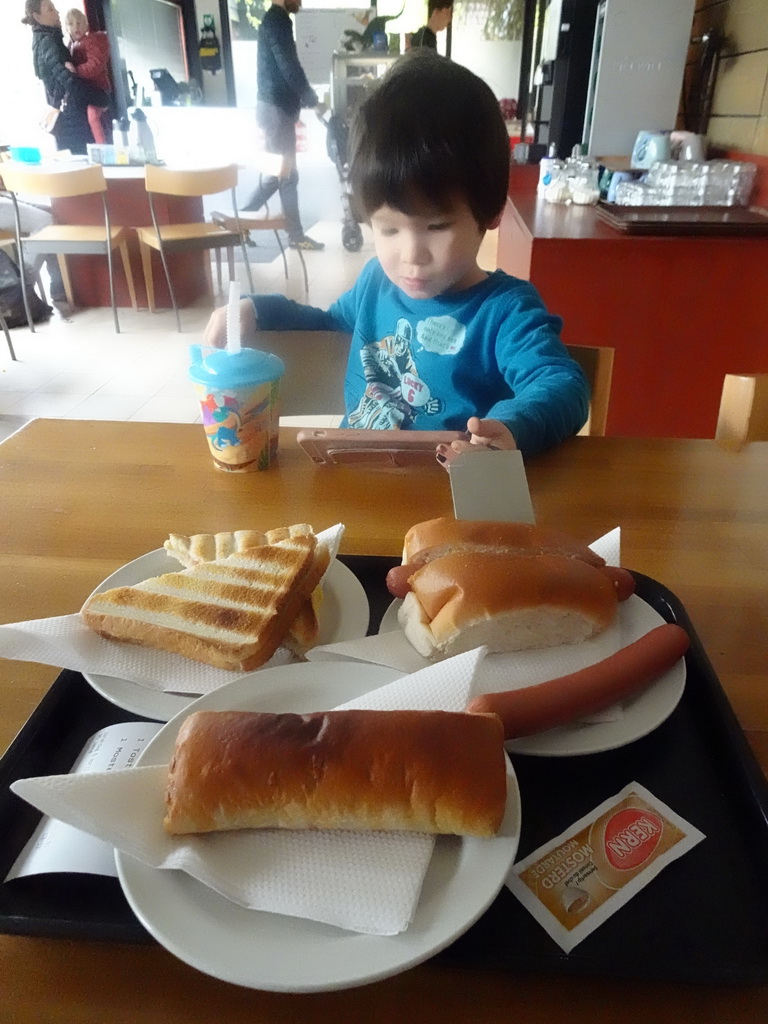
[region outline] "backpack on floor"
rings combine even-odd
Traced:
[[[27,326],[27,318],[25,309],[19,268],[7,254],[0,249],[0,311],[9,328]],[[48,320],[54,310],[40,298],[36,290],[34,281],[29,273],[25,273],[25,277],[32,318],[35,324]]]

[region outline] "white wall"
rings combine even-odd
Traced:
[[[467,67],[485,80],[498,98],[518,98],[520,69],[522,49],[522,41],[488,41],[483,36],[484,15],[477,7],[465,5],[459,14],[454,15],[452,34],[451,59]]]

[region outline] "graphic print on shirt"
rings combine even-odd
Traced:
[[[398,319],[394,335],[387,335],[382,340],[363,346],[360,353],[366,385],[362,398],[348,418],[349,426],[364,429],[408,429],[419,414],[436,415],[442,411],[445,402],[437,395],[433,395],[428,385],[419,375],[414,354],[424,351],[449,356],[458,353],[464,344],[465,328],[451,316],[430,317],[416,324],[416,345],[413,339],[413,329],[407,318]]]

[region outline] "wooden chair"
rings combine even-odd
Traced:
[[[742,443],[761,440],[768,440],[768,373],[756,374],[725,374],[724,379],[715,436],[719,440],[732,440]]]
[[[590,412],[587,421],[580,431],[578,435],[604,436],[605,432],[609,405],[615,349],[608,347],[566,345],[569,354],[581,367],[591,388]]]
[[[268,231],[273,233],[279,248],[283,263],[285,279],[288,281],[289,273],[286,251],[280,236],[280,231],[287,232],[287,221],[284,214],[270,214],[268,204],[264,204],[263,211],[247,212],[239,211],[239,226],[243,236],[243,242],[247,241],[248,235],[255,232]],[[284,158],[279,154],[260,153],[258,157],[258,165],[260,172],[260,181],[264,174],[280,177],[284,170]],[[237,230],[238,224],[234,218],[218,215],[214,215],[216,222],[231,230]],[[302,267],[305,295],[308,294],[308,277],[306,265],[302,251],[298,248],[296,251]],[[216,260],[218,283],[221,290],[221,262],[220,251],[216,250]],[[230,279],[233,275],[233,248],[228,248]]]
[[[227,248],[240,244],[251,292],[253,288],[250,266],[244,242],[244,233],[239,221],[235,191],[238,173],[237,166],[233,164],[227,166],[203,169],[177,170],[147,164],[145,171],[145,183],[152,220],[152,227],[140,227],[136,229],[140,245],[145,282],[150,310],[156,311],[151,259],[152,249],[159,251],[177,323],[177,330],[181,332],[180,315],[166,256],[171,253]],[[221,224],[202,221],[190,223],[159,225],[155,200],[156,195],[165,195],[191,197],[215,194],[230,191],[233,211],[234,226],[231,230]],[[210,261],[206,259],[206,273],[213,293]]]
[[[137,308],[137,304],[127,245],[127,232],[125,228],[112,226],[106,197],[107,185],[101,165],[51,171],[29,169],[4,162],[2,166],[2,176],[5,187],[13,202],[16,234],[16,246],[21,266],[25,254],[57,254],[66,295],[71,308],[75,306],[66,259],[66,255],[106,255],[108,264],[111,302],[116,332],[120,332],[114,286],[113,251],[119,249],[133,308]],[[26,237],[22,236],[17,199],[18,194],[24,194],[60,198],[94,194],[101,197],[104,224],[90,225],[52,224]],[[25,277],[22,273],[21,281],[29,329],[34,332]]]
[[[285,362],[286,372],[281,384],[281,415],[311,418],[344,414],[344,379],[349,353],[350,335],[342,332],[259,331],[259,347],[278,356]],[[579,434],[583,435],[604,436],[610,393],[614,354],[614,348],[583,346],[566,346],[574,359],[582,366],[592,390],[589,419]],[[324,368],[321,376],[317,371],[318,365]]]
[[[0,310],[0,327],[5,335],[8,348],[12,360],[17,361],[8,326],[6,320]],[[11,233],[4,230],[0,230],[0,249],[8,247],[15,250],[16,242],[16,238],[15,233]],[[0,178],[0,191],[2,188],[2,181]]]

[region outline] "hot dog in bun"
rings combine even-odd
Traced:
[[[616,589],[619,600],[625,600],[634,592],[635,582],[629,571],[613,566],[606,566],[604,560],[585,544],[556,529],[524,523],[481,521],[465,521],[446,518],[440,518],[417,524],[410,529],[405,537],[402,564],[391,569],[387,576],[387,586],[394,597],[404,598],[410,589],[410,579],[416,571],[428,562],[446,555],[469,551],[478,552],[501,552],[523,556],[554,554],[583,561],[601,570],[612,582]]]
[[[583,641],[605,629],[615,618],[618,600],[616,586],[598,567],[576,558],[558,554],[524,555],[502,551],[471,550],[436,558],[416,570],[409,579],[410,588],[398,612],[398,619],[410,643],[425,657],[445,658],[486,644],[491,652],[506,652]]]

